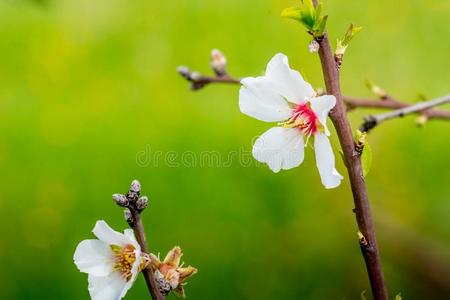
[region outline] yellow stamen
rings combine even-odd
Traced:
[[[136,260],[136,256],[134,252],[135,248],[131,245],[129,245],[122,247],[115,245],[110,245],[111,249],[115,256],[115,262],[114,269],[120,272],[124,278],[128,281],[132,278],[132,272],[131,272],[133,265]]]

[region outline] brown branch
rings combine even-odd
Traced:
[[[140,212],[134,210],[130,210],[132,216],[133,222],[133,229],[138,242],[140,244],[142,252],[148,253],[148,245],[147,247],[145,232],[141,217]],[[150,265],[141,271],[144,277],[148,288],[150,293],[153,300],[163,300],[166,298],[160,293],[156,284],[152,270]]]
[[[113,197],[114,201],[120,206],[125,208],[125,218],[130,227],[132,228],[143,253],[149,254],[149,250],[147,245],[145,232],[141,217],[141,213],[148,206],[148,198],[144,196],[140,197],[141,186],[137,180],[134,180],[131,185],[130,189],[126,195],[118,194],[114,194]],[[151,267],[151,265],[149,265],[141,271],[145,279],[149,291],[153,300],[164,300],[165,298],[160,292],[155,280]]]
[[[399,108],[393,111],[381,114],[375,115],[370,115],[366,117],[364,122],[361,126],[359,130],[367,132],[375,127],[381,123],[391,119],[403,117],[410,114],[417,113],[422,113],[422,117],[423,116],[428,119],[431,117],[436,117],[436,116],[447,119],[450,119],[450,113],[443,114],[442,112],[431,108],[443,104],[450,102],[450,95],[446,95],[432,100],[420,102],[415,104]]]
[[[188,67],[182,66],[177,67],[177,72],[183,77],[191,83],[191,90],[198,90],[204,87],[209,84],[214,83],[226,83],[239,84],[241,79],[234,78],[225,73],[225,71],[219,72],[215,69],[216,77],[211,76],[207,76],[203,75],[198,72],[191,72]]]
[[[393,110],[412,106],[413,104],[401,101],[388,96],[385,97],[380,100],[369,99],[350,96],[343,96],[343,100],[346,104],[347,112],[359,108],[369,108],[388,109]],[[186,67],[183,66],[176,69],[179,74],[191,83],[191,89],[197,91],[210,84],[220,83],[235,84],[240,84],[240,79],[227,74],[220,76],[209,76],[201,74],[197,72],[192,72]],[[419,114],[427,120],[437,119],[444,120],[450,120],[450,111],[430,108],[422,111],[416,111],[413,113]]]
[[[383,273],[371,212],[366,185],[362,170],[361,158],[361,154],[355,150],[355,142],[353,136],[353,132],[346,114],[346,108],[340,88],[340,83],[339,66],[336,62],[330,43],[326,34],[320,39],[316,41],[320,44],[319,52],[327,93],[336,96],[336,105],[330,113],[330,117],[336,129],[343,153],[347,168],[351,186],[355,208],[356,219],[361,236],[360,239],[360,246],[365,262],[368,273],[373,295],[376,300],[387,300],[388,296]],[[313,2],[317,6],[317,0]]]
[[[350,96],[345,96],[344,94],[343,99],[347,106],[348,111],[352,110],[356,108],[367,108],[390,109],[398,109],[408,107],[412,105],[411,103],[403,102],[390,97],[385,99],[379,100],[369,99]],[[423,114],[429,119],[435,119],[450,120],[450,111],[445,110],[441,110],[432,108],[424,111],[418,111],[414,113],[419,114]]]
[[[240,84],[240,79],[226,74],[219,76],[209,76],[201,74],[198,72],[194,72],[190,71],[188,67],[184,66],[179,66],[176,71],[184,78],[191,83],[191,90],[199,90],[206,86],[210,84],[217,83]]]

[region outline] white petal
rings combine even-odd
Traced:
[[[75,263],[80,271],[91,274],[95,276],[105,276],[109,274],[113,271],[114,259],[114,255],[109,245],[99,240],[83,240],[77,247],[73,258]]]
[[[135,237],[134,233],[132,229],[125,229],[124,231],[124,235],[127,239],[129,244],[130,244],[136,249],[141,250],[140,246]]]
[[[312,110],[313,110],[318,117],[320,122],[324,127],[326,136],[327,135],[328,137],[330,134],[329,130],[326,123],[329,112],[335,105],[336,104],[336,100],[335,96],[331,95],[325,95],[323,96],[317,97],[310,100]]]
[[[264,77],[248,77],[241,80],[242,86],[239,93],[239,105],[241,112],[262,121],[269,122],[282,121],[287,119],[291,116],[292,112],[287,102],[282,96],[271,89],[271,83]]]
[[[304,144],[301,132],[297,129],[293,128],[273,127],[267,131],[257,139],[253,147],[253,155],[255,159],[261,162],[266,163],[273,172],[277,172],[281,169],[290,169],[302,164],[304,157]]]
[[[98,277],[90,275],[89,274],[88,279],[89,284],[88,289],[92,300],[119,300],[124,297],[126,293],[133,283],[131,280],[127,282],[125,278],[121,276],[120,272],[114,272],[109,275],[110,276]]]
[[[113,245],[121,246],[123,247],[131,243],[129,239],[123,234],[112,229],[106,222],[102,220],[103,221],[97,221],[95,226],[93,230],[93,233],[102,241],[108,244]]]
[[[323,185],[328,189],[334,188],[340,185],[340,183],[343,178],[337,171],[335,168],[335,159],[331,145],[329,140],[326,135],[321,133],[317,133],[314,137],[314,144],[316,156],[316,162],[319,172],[321,179]]]
[[[277,91],[285,97],[286,97],[288,101],[298,104],[302,103],[315,95],[315,92],[311,85],[305,81],[299,72],[290,68],[288,62],[288,57],[278,52],[270,61],[267,66],[265,75],[275,86]]]

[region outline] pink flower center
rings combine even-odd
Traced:
[[[285,127],[296,128],[300,129],[303,134],[308,137],[313,134],[317,133],[321,125],[319,121],[317,116],[308,103],[307,103],[297,105],[293,110],[293,113],[291,118],[286,122],[284,124]]]

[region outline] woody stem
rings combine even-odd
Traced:
[[[336,129],[337,133],[343,152],[351,186],[355,208],[356,219],[360,234],[360,246],[365,262],[374,299],[379,300],[388,300],[388,295],[385,283],[372,217],[365,180],[362,172],[361,153],[355,150],[355,142],[353,136],[353,132],[346,114],[346,109],[340,87],[339,67],[336,63],[329,40],[325,33],[324,37],[318,40],[320,46],[319,52],[327,93],[336,96],[336,105],[330,113],[330,116]],[[314,4],[317,5],[317,0],[314,0]]]
[[[142,251],[148,254],[148,249],[144,227],[142,221],[140,212],[136,209],[132,207],[129,207],[132,217],[132,222],[129,222],[130,227],[134,230],[134,233]],[[154,275],[151,268],[151,265],[149,265],[141,271],[146,281],[147,286],[153,300],[164,300],[165,298],[159,291],[155,281]]]

